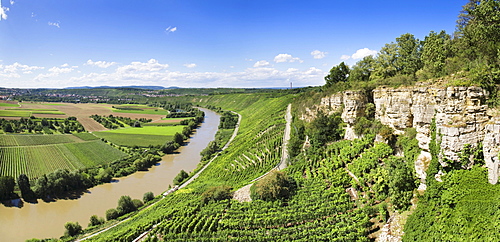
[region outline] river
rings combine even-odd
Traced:
[[[64,234],[64,224],[69,221],[78,222],[86,229],[90,216],[95,215],[105,218],[105,211],[116,207],[118,199],[123,195],[128,195],[133,199],[142,199],[144,192],[152,191],[156,196],[166,190],[180,170],[191,171],[195,169],[200,160],[200,152],[214,139],[219,123],[219,115],[212,111],[206,109],[202,109],[205,113],[205,121],[192,136],[187,145],[180,148],[178,154],[167,155],[163,157],[161,162],[144,172],[138,172],[123,178],[118,178],[115,182],[103,184],[90,189],[79,198],[71,200],[58,200],[54,202],[47,203],[40,200],[37,204],[24,203],[21,208],[0,206],[0,241],[22,241],[33,238],[58,238]]]

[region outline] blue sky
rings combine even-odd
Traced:
[[[323,78],[331,67],[343,61],[351,65],[367,54],[375,54],[385,43],[389,43],[402,34],[411,33],[422,40],[431,30],[453,32],[458,14],[467,0],[453,1],[414,1],[320,1],[316,0],[298,1],[182,0],[147,0],[143,1],[83,0],[0,0],[0,87],[39,88],[61,88],[71,86],[98,86],[149,85],[189,87],[287,87],[291,81],[295,86],[324,85]]]

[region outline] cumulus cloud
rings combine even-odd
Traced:
[[[2,7],[1,4],[1,0],[0,2],[0,21],[2,20],[6,20],[8,16],[7,13],[9,10],[10,9],[6,7]]]
[[[13,63],[15,64],[7,65],[0,65],[0,77],[15,78],[20,78],[19,72],[21,72],[24,74],[29,74],[33,72],[31,71],[44,69],[44,67],[23,65],[17,62]]]
[[[279,54],[274,58],[274,62],[278,63],[285,62],[298,62],[302,63],[303,62],[300,58],[296,57],[291,56],[293,55],[285,54]]]
[[[360,59],[370,55],[374,55],[378,53],[377,52],[376,50],[371,50],[367,48],[363,48],[356,51],[351,57],[354,59]]]
[[[311,86],[324,84],[323,78],[326,73],[315,67],[301,69],[291,68],[281,70],[271,67],[273,65],[253,67],[239,71],[229,72],[225,71],[217,72],[190,72],[170,71],[168,64],[159,63],[155,58],[145,62],[134,62],[124,65],[120,65],[116,68],[109,68],[105,71],[99,72],[84,73],[77,71],[76,67],[66,64],[59,65],[44,69],[43,67],[29,66],[16,63],[9,65],[0,65],[0,84],[9,87],[55,87],[78,86],[93,86],[108,85],[112,86],[123,85],[149,85],[195,87],[288,87],[291,81],[296,86]],[[31,72],[37,72],[30,74],[23,74],[22,71]],[[89,60],[94,65],[99,62]],[[20,77],[15,79],[12,77]]]
[[[168,33],[170,33],[175,32],[177,29],[177,27],[172,27],[170,26],[164,30]]]
[[[340,59],[344,60],[348,60],[352,57],[351,56],[347,55],[342,55],[340,58]]]
[[[49,27],[50,26],[54,26],[58,28],[60,28],[60,27],[59,23],[53,22],[48,22]]]
[[[328,53],[329,52],[324,52],[317,50],[315,50],[310,53],[313,57],[315,59],[323,59]]]
[[[170,66],[167,64],[160,64],[157,60],[153,59],[151,59],[147,62],[132,62],[131,64],[117,68],[117,72],[121,73],[142,72],[154,72],[164,70],[168,68]]]
[[[197,65],[194,63],[187,63],[183,65],[186,67],[189,68],[195,68]]]
[[[96,66],[102,68],[107,68],[111,66],[116,64],[116,62],[97,61],[95,61],[95,62],[90,59],[85,63],[85,65]]]
[[[270,66],[270,63],[268,61],[264,60],[259,60],[261,61],[258,61],[252,66],[257,68],[260,67],[265,67]]]

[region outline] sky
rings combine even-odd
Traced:
[[[430,31],[453,33],[457,17],[466,0],[411,0],[369,1],[310,0],[304,1],[286,0],[146,0],[140,1],[110,0],[0,0],[0,87],[19,88],[59,88],[81,86],[123,86],[134,85],[192,87],[288,87],[292,82],[294,87],[323,85],[325,76],[331,68],[343,61],[351,66],[367,55],[375,55],[387,43],[393,42],[400,35],[410,33],[423,40]]]

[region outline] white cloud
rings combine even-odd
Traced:
[[[60,66],[62,67],[68,67],[69,65],[70,64],[66,63],[62,65]]]
[[[342,55],[340,58],[340,59],[344,60],[348,60],[352,57],[351,56],[347,55]]]
[[[291,56],[293,55],[285,54],[279,54],[274,58],[274,62],[278,63],[285,62],[296,62],[296,61],[301,63],[303,62],[300,58],[296,57]]]
[[[9,65],[0,65],[0,77],[15,78],[19,78],[21,77],[18,72],[23,72],[23,74],[29,74],[33,72],[31,71],[44,69],[44,67],[23,65],[17,62],[13,63],[15,64]]]
[[[2,20],[6,20],[8,16],[7,13],[9,10],[10,9],[6,7],[2,7],[1,4],[1,0],[0,2],[0,21]]]
[[[172,27],[170,26],[164,30],[168,33],[175,32],[177,29],[177,27]]]
[[[311,52],[311,56],[312,55],[314,59],[323,59],[328,53],[329,52],[324,52],[317,50],[315,50]]]
[[[257,68],[260,67],[265,67],[270,66],[270,63],[268,61],[264,60],[259,60],[261,61],[258,61],[252,66]]]
[[[360,59],[370,55],[374,55],[378,53],[377,52],[376,50],[371,50],[367,48],[363,48],[356,51],[351,57],[353,59]]]
[[[96,66],[102,68],[107,68],[111,66],[116,64],[116,62],[97,61],[95,61],[95,62],[90,59],[85,63],[85,65]]]
[[[149,61],[144,63],[142,62],[132,62],[131,64],[117,68],[117,72],[121,73],[142,72],[155,72],[167,69],[170,66],[167,64],[162,64],[158,63],[158,61],[154,59],[150,59]]]
[[[60,27],[59,23],[52,22],[48,22],[48,25],[51,26],[56,26],[54,27],[60,28]]]
[[[49,69],[48,70],[48,71],[57,75],[64,73],[68,73],[74,70],[73,68],[65,68],[53,67]]]
[[[10,0],[10,5],[13,5],[15,2],[16,1]]]
[[[195,68],[197,65],[194,63],[187,63],[183,65],[186,67],[189,68]]]

